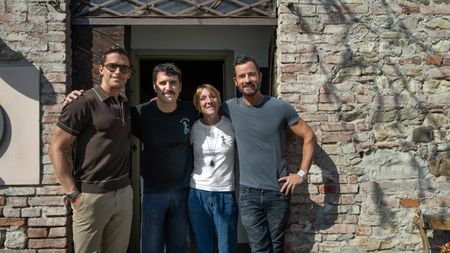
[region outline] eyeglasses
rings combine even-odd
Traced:
[[[122,74],[128,74],[133,69],[130,66],[126,65],[122,65],[111,63],[110,64],[102,65],[105,67],[111,72],[115,72],[118,67],[120,72]]]

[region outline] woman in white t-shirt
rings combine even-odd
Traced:
[[[219,253],[235,253],[237,245],[237,206],[234,192],[235,188],[235,174],[234,170],[235,156],[235,136],[230,119],[219,114],[221,102],[219,91],[210,84],[203,84],[198,87],[193,98],[194,105],[203,117],[194,123],[191,133],[191,141],[194,153],[194,168],[190,183],[191,188],[188,203],[189,214],[196,240],[198,253],[212,253],[216,244]]]

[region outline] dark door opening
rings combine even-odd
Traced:
[[[196,89],[200,84],[208,83],[212,85],[220,91],[222,100],[223,102],[224,76],[224,61],[220,60],[184,60],[150,59],[141,59],[140,64],[140,81],[141,79],[140,88],[141,92],[140,99],[140,103],[147,101],[156,96],[153,88],[152,75],[153,68],[158,64],[168,62],[172,62],[181,69],[182,75],[182,90],[179,98],[183,100],[192,101],[193,96]]]

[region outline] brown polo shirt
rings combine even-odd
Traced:
[[[63,108],[59,121],[57,125],[66,132],[77,137],[73,146],[74,150],[74,175],[78,189],[83,192],[96,193],[102,193],[119,189],[124,187],[130,184],[130,158],[131,136],[129,105],[125,97],[119,96],[119,99],[109,95],[99,86],[95,87],[87,91],[76,100]]]

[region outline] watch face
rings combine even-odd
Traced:
[[[304,177],[305,176],[305,172],[304,171],[300,169],[297,173],[299,176]]]

